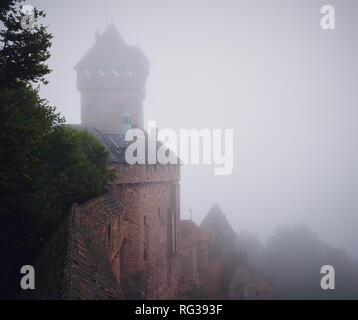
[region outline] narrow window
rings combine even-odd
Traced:
[[[143,253],[143,257],[144,261],[147,261],[147,250],[148,249],[144,248]]]
[[[110,224],[108,224],[107,229],[107,237],[108,245],[110,245],[110,240],[111,232],[111,228]]]

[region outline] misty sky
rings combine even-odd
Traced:
[[[357,148],[358,126],[358,49],[356,32],[358,28],[358,2],[354,0],[204,0],[108,0],[108,23],[113,22],[128,44],[139,45],[150,61],[150,73],[147,83],[147,95],[144,105],[145,121],[156,120],[159,128],[235,128],[235,162],[233,174],[226,176],[214,176],[211,166],[183,166],[181,188],[181,218],[188,218],[189,207],[193,212],[193,219],[199,224],[213,203],[218,203],[237,232],[244,229],[260,234],[263,241],[279,225],[304,222],[319,234],[320,238],[357,256],[358,196],[358,153]],[[76,87],[76,75],[73,67],[94,42],[96,30],[103,32],[106,24],[104,0],[49,1],[33,0],[24,2],[45,10],[47,14],[45,21],[54,36],[50,66],[54,70],[48,78],[50,83],[40,91],[71,123],[80,123],[80,96]],[[323,31],[320,27],[320,7],[325,4],[334,5],[336,12],[336,31]]]

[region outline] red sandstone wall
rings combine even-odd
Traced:
[[[204,270],[208,267],[208,242],[199,242],[197,246],[197,264],[198,272],[200,272]]]
[[[143,270],[146,274],[147,283],[143,284],[147,299],[172,299],[177,296],[178,278],[178,260],[177,256],[179,236],[180,205],[179,196],[179,185],[176,181],[179,177],[179,167],[173,165],[171,169],[167,166],[142,165],[128,166],[122,165],[116,165],[118,176],[113,186],[113,192],[125,206],[125,219],[124,226],[126,234],[121,251],[121,272],[124,277]]]
[[[111,223],[107,225],[107,229],[106,233],[108,244],[108,250],[107,254],[108,254],[111,267],[116,279],[120,285],[120,252],[123,241],[123,214],[118,218],[114,219]]]
[[[180,256],[180,273],[179,286],[181,291],[183,292],[191,286],[195,281],[199,279],[199,273],[205,270],[208,266],[208,246],[207,242],[203,241],[204,242],[199,242],[188,247],[181,249]]]
[[[184,291],[186,290],[188,286],[192,285],[192,284],[196,278],[197,268],[197,259],[196,248],[194,247],[189,247],[181,250],[180,257],[180,266],[181,270],[180,279],[180,288],[183,292]]]
[[[123,231],[123,213],[119,215],[115,213],[111,214],[106,206],[105,200],[101,197],[99,197],[91,201],[91,205],[87,208],[83,209],[78,208],[75,217],[77,219],[77,223],[86,226],[92,237],[96,238],[105,251],[116,279],[120,285],[120,251],[123,241],[124,236]],[[106,209],[106,216],[102,215]]]

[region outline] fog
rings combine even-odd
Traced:
[[[73,67],[94,43],[96,30],[102,33],[108,24],[114,23],[128,44],[139,45],[150,61],[150,74],[146,85],[147,94],[144,104],[145,121],[155,120],[160,128],[184,128],[235,129],[234,170],[229,176],[214,176],[213,166],[187,165],[182,167],[181,191],[181,216],[188,219],[190,208],[195,222],[200,223],[212,205],[217,202],[236,231],[245,230],[257,233],[263,241],[280,225],[305,223],[325,241],[358,257],[358,236],[356,230],[358,223],[358,153],[357,148],[358,90],[358,48],[356,38],[358,27],[358,4],[356,0],[325,1],[313,0],[180,0],[107,0],[107,19],[105,0],[50,1],[33,0],[25,2],[46,11],[47,15],[44,21],[54,35],[49,64],[53,71],[48,77],[49,84],[41,89],[41,94],[56,106],[69,123],[80,123],[80,96],[76,86],[76,74]],[[336,30],[325,31],[320,28],[320,7],[328,3],[336,8]]]

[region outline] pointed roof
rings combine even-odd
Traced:
[[[201,228],[207,229],[207,228],[211,229],[211,226],[216,225],[222,229],[226,230],[227,231],[231,234],[235,234],[235,233],[230,224],[227,220],[226,217],[222,211],[218,204],[214,204],[210,209],[200,225]]]
[[[236,242],[237,236],[235,232],[228,221],[220,208],[216,203],[211,208],[208,213],[203,220],[200,227],[205,233],[209,240],[209,259],[212,260],[223,258],[235,251]]]
[[[127,108],[126,108],[122,115],[122,117],[130,118],[129,117],[131,116]]]
[[[224,215],[221,209],[217,203],[213,204],[208,213],[207,216],[215,217],[219,218],[220,216],[220,218],[224,217]]]
[[[112,22],[102,35],[96,32],[96,39],[94,44],[75,66],[75,70],[84,69],[94,70],[105,69],[121,70],[129,72],[141,69],[141,71],[147,72],[148,60],[139,47],[127,45],[119,32]]]

